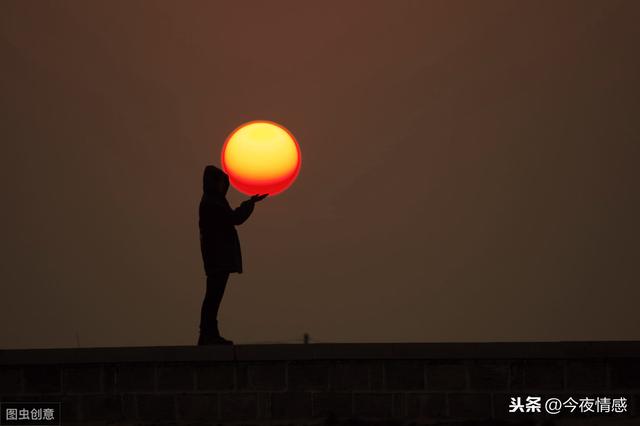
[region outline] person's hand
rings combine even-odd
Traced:
[[[258,202],[262,200],[268,196],[268,194],[255,194],[257,195],[253,195],[250,199],[250,201],[254,202]]]

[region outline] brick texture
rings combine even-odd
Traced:
[[[64,368],[62,372],[62,388],[65,393],[93,393],[102,391],[102,369],[98,366],[78,366],[74,367]]]
[[[326,390],[328,386],[329,371],[328,364],[323,362],[291,362],[288,367],[288,390]]]
[[[274,419],[295,418],[308,418],[312,416],[312,408],[311,393],[305,392],[285,392],[283,393],[276,393],[272,394],[271,407],[272,405],[272,416]]]
[[[61,392],[61,374],[59,366],[31,366],[24,369],[24,391],[27,393],[40,393],[42,394],[57,393]]]
[[[640,358],[589,357],[523,359],[483,358],[476,359],[446,358],[413,359],[407,358],[367,358],[355,347],[353,359],[279,359],[271,352],[272,359],[233,359],[185,361],[155,361],[74,363],[43,365],[0,365],[0,401],[60,401],[63,405],[62,416],[63,424],[215,425],[276,425],[311,424],[343,425],[478,424],[535,424],[548,420],[525,413],[514,415],[508,412],[510,397],[531,395],[579,398],[585,396],[628,397],[628,413],[615,418],[638,422],[638,403],[640,396]],[[571,419],[560,415],[553,418],[560,424]],[[377,346],[378,353],[393,353]]]
[[[194,369],[191,365],[185,364],[160,365],[157,370],[157,387],[159,391],[186,391],[194,389],[195,377]]]
[[[197,390],[202,390],[206,391],[213,390],[231,390],[235,388],[236,376],[236,372],[234,366],[228,363],[199,363],[194,366],[196,385]]]
[[[465,364],[462,362],[437,361],[427,363],[426,368],[426,385],[429,390],[458,390],[465,389],[467,381],[467,370]]]

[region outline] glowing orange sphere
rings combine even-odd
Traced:
[[[299,146],[293,135],[283,126],[271,121],[258,120],[245,123],[234,130],[227,138],[223,146],[221,162],[223,169],[229,176],[230,183],[239,191],[248,195],[259,194],[266,194],[275,195],[287,189],[294,181],[298,175],[301,164],[301,155]]]

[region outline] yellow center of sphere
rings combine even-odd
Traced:
[[[224,152],[224,162],[230,174],[245,180],[260,181],[280,179],[289,175],[296,169],[299,159],[297,144],[293,138],[285,129],[271,122],[251,122],[235,130],[227,141]]]

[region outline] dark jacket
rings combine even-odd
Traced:
[[[205,271],[208,276],[215,271],[222,271],[242,273],[242,261],[240,243],[235,226],[244,223],[251,214],[254,208],[254,203],[250,201],[244,201],[237,209],[232,209],[223,194],[204,191],[199,207],[199,222],[201,250]]]

